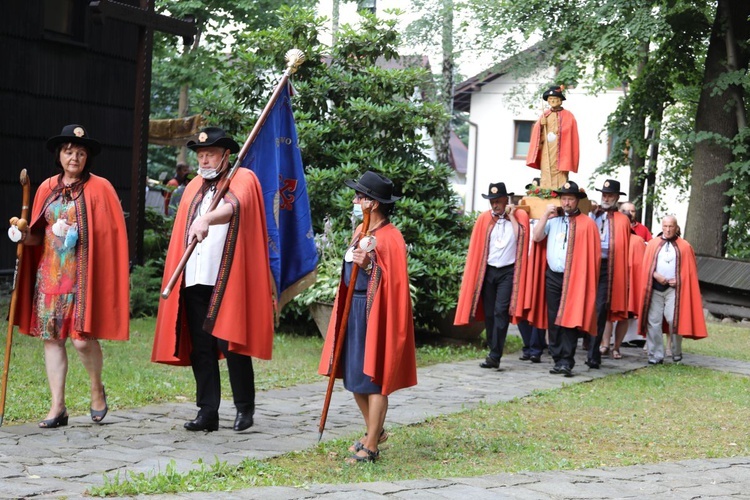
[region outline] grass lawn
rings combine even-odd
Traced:
[[[168,401],[195,402],[195,385],[191,369],[187,367],[175,367],[150,362],[155,318],[131,320],[131,339],[127,342],[101,342],[104,353],[104,379],[110,408],[117,410]],[[44,363],[43,345],[41,341],[21,334],[16,330],[14,334],[4,421],[4,425],[37,420],[45,416],[49,408],[49,393]],[[266,390],[326,380],[316,373],[323,340],[320,336],[302,336],[279,333],[275,337],[272,361],[254,360],[256,390]],[[90,403],[88,377],[72,345],[68,343],[69,369],[66,388],[66,404],[71,415],[88,414]],[[481,358],[485,352],[473,345],[448,347],[426,346],[418,348],[418,362],[420,366],[456,360]],[[222,362],[222,392],[225,399],[231,399],[226,363]],[[0,340],[4,354],[7,331],[7,320],[0,323],[2,330]],[[508,341],[508,350],[520,349],[520,339],[514,338]],[[4,357],[0,357],[1,370]]]
[[[504,472],[532,471],[630,465],[689,459],[746,456],[750,453],[748,412],[750,408],[750,378],[698,368],[669,364],[539,393],[525,398],[431,419],[421,424],[389,429],[392,438],[382,447],[383,459],[373,464],[345,465],[346,447],[358,436],[327,442],[310,449],[266,460],[246,460],[237,467],[222,463],[196,465],[196,469],[186,474],[173,471],[109,478],[109,484],[89,491],[92,495],[128,495],[193,491],[221,491],[258,486],[304,486],[313,483],[346,483],[471,476]]]

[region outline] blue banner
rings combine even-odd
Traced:
[[[288,86],[283,89],[251,147],[240,165],[253,171],[261,183],[265,205],[271,268],[275,280],[279,309],[295,295],[313,282],[305,279],[316,270],[318,258],[312,226],[309,201],[301,155]]]

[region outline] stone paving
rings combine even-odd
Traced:
[[[194,417],[197,408],[191,403],[159,405],[110,413],[102,425],[93,424],[88,416],[71,417],[69,426],[52,430],[39,429],[33,424],[0,427],[0,498],[59,497],[75,498],[83,496],[89,486],[104,484],[104,475],[125,477],[128,472],[163,472],[171,461],[180,472],[195,468],[197,459],[211,464],[217,460],[235,464],[246,458],[265,458],[314,446],[318,439],[318,425],[326,383],[323,379],[318,383],[258,393],[254,427],[243,433],[232,432],[234,412],[230,402],[222,402],[220,430],[212,433],[188,433],[181,427],[185,421]],[[706,460],[646,466],[496,475],[471,478],[311,486],[307,489],[277,487],[253,489],[215,495],[222,498],[300,499],[305,498],[372,498],[383,496],[402,498],[465,498],[467,494],[480,498],[633,498],[659,495],[665,498],[750,498],[750,457],[730,460]],[[477,360],[419,368],[419,385],[393,394],[389,399],[388,426],[393,427],[421,422],[428,418],[529,395],[534,391],[552,389],[644,367],[647,358],[641,348],[624,348],[622,360],[605,359],[601,370],[590,370],[583,363],[586,354],[579,350],[573,379],[549,374],[551,360],[545,354],[542,365],[519,361],[516,354],[503,357],[502,371],[479,369]],[[323,440],[333,439],[362,430],[361,418],[349,394],[336,384]],[[750,363],[686,354],[682,363],[750,375]],[[206,493],[180,496],[206,497]]]

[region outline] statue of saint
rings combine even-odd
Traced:
[[[577,173],[579,161],[579,140],[576,120],[572,113],[562,108],[561,103],[566,99],[563,94],[564,86],[558,85],[551,87],[543,93],[543,98],[549,105],[532,128],[530,145],[526,160],[526,165],[541,170],[541,178],[540,187],[548,189],[557,189],[568,181],[569,172]]]

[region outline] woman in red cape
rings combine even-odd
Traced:
[[[355,205],[368,204],[371,208],[369,236],[361,235],[361,224],[356,230],[350,247],[345,255],[342,276],[320,361],[319,374],[330,376],[334,352],[353,266],[359,266],[349,315],[341,360],[336,376],[343,377],[345,388],[354,393],[355,400],[364,418],[367,430],[366,434],[352,445],[350,462],[373,462],[379,457],[378,445],[388,438],[383,428],[388,406],[388,395],[397,390],[416,385],[416,361],[413,320],[407,268],[406,245],[400,232],[387,218],[397,197],[393,196],[393,185],[391,180],[369,170],[359,180],[345,182],[357,192],[353,201]],[[376,238],[375,249],[368,251],[360,249],[360,241]]]
[[[28,233],[24,235],[24,255],[17,282],[18,300],[15,319],[21,333],[44,339],[45,362],[52,400],[48,416],[38,424],[42,429],[68,425],[68,415],[65,403],[65,386],[68,363],[65,344],[69,336],[90,377],[91,402],[90,413],[93,422],[101,422],[108,411],[102,378],[103,358],[99,340],[129,340],[129,263],[127,237],[123,212],[119,198],[112,185],[105,179],[90,173],[94,157],[101,149],[100,144],[89,136],[83,126],[72,124],[64,127],[60,135],[47,140],[47,148],[55,154],[55,162],[62,172],[43,181],[36,192]]]

